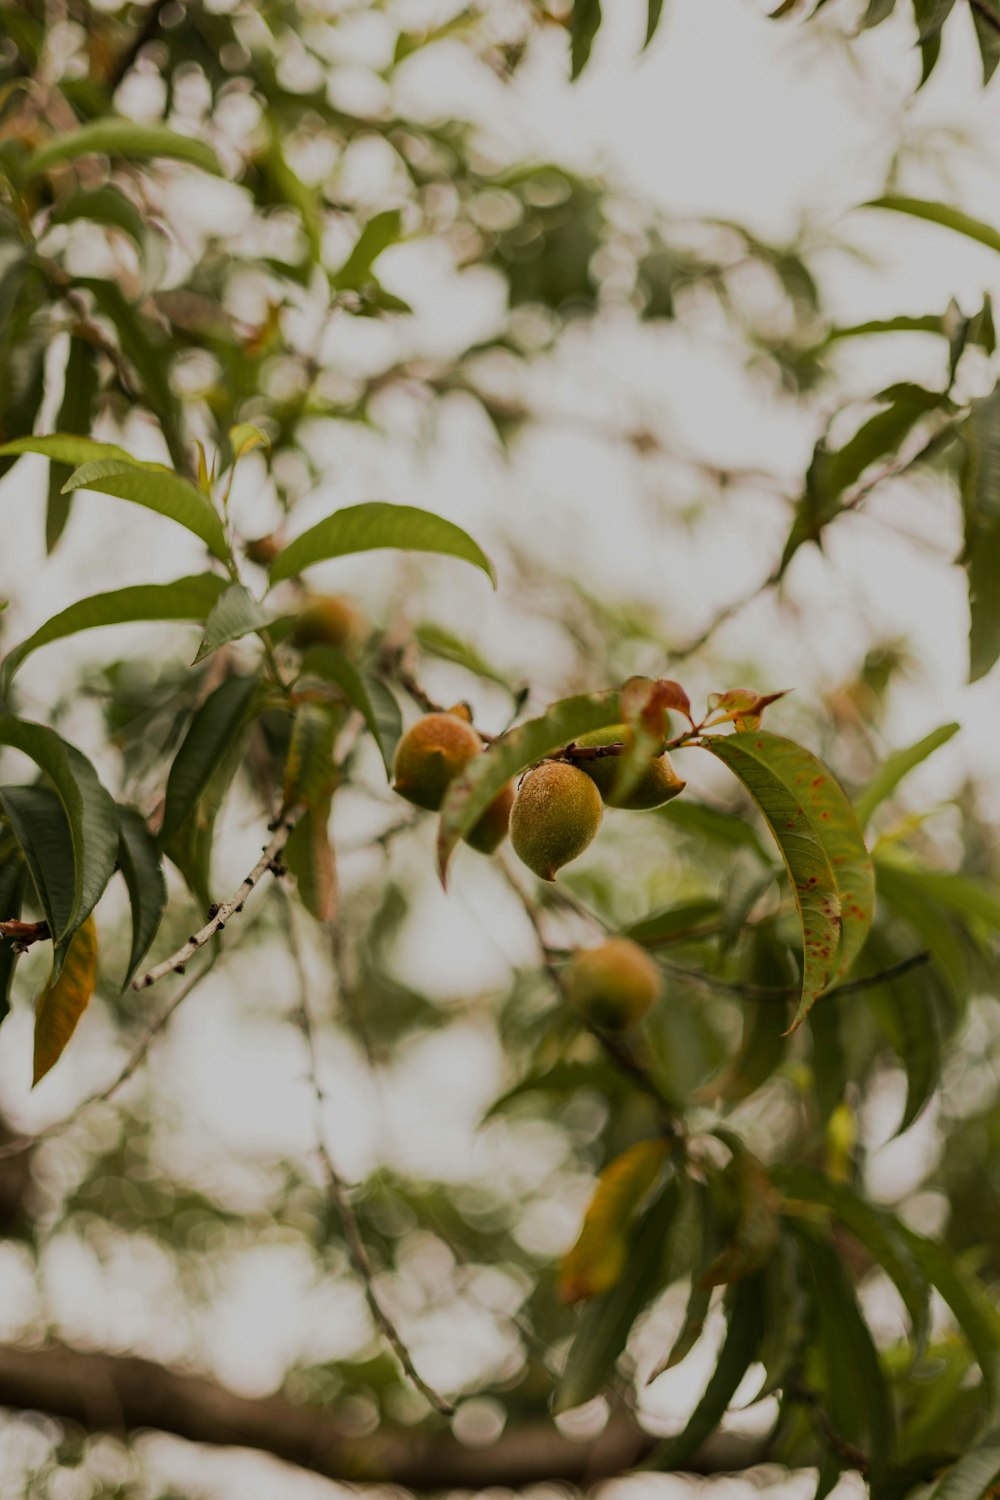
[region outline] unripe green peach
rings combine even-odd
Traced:
[[[465,842],[479,852],[489,855],[493,854],[507,836],[515,793],[513,783],[509,782],[488,806],[470,832],[465,835]]]
[[[451,711],[430,713],[418,720],[400,739],[393,760],[394,790],[415,805],[434,812],[439,809],[449,784],[482,749],[480,737],[465,717]]]
[[[608,756],[590,760],[581,760],[575,763],[595,782],[606,805],[632,810],[645,810],[663,805],[684,790],[686,782],[677,776],[667,754],[663,753],[651,759],[649,765],[621,802],[614,799],[614,785],[621,756]],[[580,747],[594,747],[621,743],[627,747],[632,743],[633,732],[629,725],[620,724],[582,734],[575,742]]]
[[[589,1023],[607,1031],[624,1031],[638,1026],[662,995],[662,978],[657,965],[640,946],[626,938],[612,938],[594,948],[578,951],[571,960],[566,977],[566,994],[570,1002]]]
[[[520,859],[542,879],[553,880],[558,870],[585,850],[596,835],[603,817],[603,804],[594,782],[570,763],[558,761],[545,761],[529,772],[522,781],[514,801],[510,825],[512,846]]]
[[[296,620],[291,632],[291,643],[299,649],[320,645],[343,648],[358,640],[365,632],[365,621],[352,600],[340,595],[313,595],[308,597]]]

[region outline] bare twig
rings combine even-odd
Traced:
[[[7,939],[18,953],[24,952],[36,942],[48,940],[51,935],[47,921],[27,922],[14,919],[4,921],[0,921],[0,938]]]
[[[151,968],[133,982],[133,990],[145,990],[171,972],[184,973],[184,967],[193,955],[223,929],[230,917],[242,911],[245,900],[268,871],[277,875],[283,873],[280,857],[294,828],[305,810],[303,805],[299,804],[281,812],[271,842],[264,847],[261,857],[229,900],[210,909],[209,921],[172,955]]]
[[[672,973],[708,988],[726,991],[749,1000],[765,1002],[779,1002],[798,995],[799,987],[784,987],[764,986],[728,979],[666,960],[661,960],[662,966]],[[833,987],[823,993],[819,998],[827,999],[865,991],[895,979],[930,962],[932,956],[929,951],[921,951],[879,971]]]
[[[405,1342],[379,1298],[374,1285],[375,1271],[361,1233],[348,1186],[338,1171],[326,1142],[323,1114],[326,1098],[319,1073],[318,1051],[308,1001],[308,986],[291,902],[283,891],[286,907],[288,944],[297,973],[299,992],[295,1016],[307,1048],[309,1078],[315,1101],[317,1147],[331,1197],[339,1215],[351,1263],[362,1282],[367,1303],[376,1326],[393,1351],[407,1377],[434,1409],[445,1415],[453,1414],[454,1407],[428,1384],[418,1372]]]

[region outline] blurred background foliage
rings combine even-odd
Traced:
[[[458,1402],[457,1441],[487,1450],[506,1428],[571,1408],[581,1440],[632,1411],[667,1468],[814,1470],[818,1498],[851,1474],[885,1497],[922,1493],[968,1449],[995,1450],[1000,1217],[996,793],[971,778],[930,805],[903,778],[935,745],[901,755],[890,725],[893,694],[920,673],[906,639],[878,638],[839,676],[807,681],[768,720],[827,759],[868,816],[880,894],[876,925],[852,978],[914,965],[880,985],[828,997],[788,1036],[801,944],[769,836],[732,784],[692,768],[690,793],[654,814],[610,813],[591,855],[533,898],[551,961],[605,930],[630,934],[661,961],[668,992],[642,1035],[657,1090],[703,1148],[699,1166],[671,1170],[631,1225],[625,1280],[580,1311],[557,1298],[555,1276],[603,1167],[660,1128],[662,1111],[569,1016],[516,899],[499,873],[462,876],[449,928],[429,905],[431,821],[393,802],[367,739],[345,757],[334,802],[341,889],[337,921],[321,927],[270,892],[121,1097],[80,1110],[68,1130],[0,1164],[0,1214],[15,1305],[4,1308],[6,1336],[126,1349],[325,1409],[348,1436],[419,1429],[445,1444],[447,1429],[374,1335],[345,1247],[341,1218],[314,1170],[296,992],[312,989],[332,1101],[330,1118],[378,1285],[426,1376]],[[231,427],[252,422],[269,438],[240,468],[249,519],[279,533],[360,435],[399,444],[416,470],[470,402],[506,462],[541,428],[602,429],[601,416],[561,400],[556,370],[594,356],[586,330],[664,324],[726,347],[772,402],[806,409],[817,447],[800,481],[703,455],[667,425],[610,412],[605,435],[666,481],[673,524],[724,527],[728,503],[780,507],[788,540],[766,588],[885,478],[904,473],[964,530],[974,608],[973,675],[986,675],[1000,646],[991,309],[923,309],[898,330],[942,339],[940,387],[898,381],[860,401],[837,387],[836,349],[880,330],[836,325],[816,267],[847,248],[814,224],[778,244],[737,223],[666,214],[619,182],[519,153],[516,133],[430,108],[418,85],[451,66],[488,102],[557,33],[573,74],[584,70],[602,18],[597,0],[552,4],[63,3],[0,5],[0,440],[56,429],[116,441],[197,477],[200,452],[229,463]],[[362,660],[409,716],[422,689],[444,703],[467,698],[492,731],[557,697],[653,671],[716,689],[782,669],[781,643],[767,657],[669,626],[650,601],[593,588],[533,534],[490,514],[504,612],[485,621],[405,568],[373,611]],[[85,739],[117,794],[153,811],[194,704],[246,659],[239,644],[195,670],[125,645],[120,654],[19,682],[8,702]],[[70,1421],[9,1418],[0,1495],[124,1497],[225,1494],[230,1475],[193,1467],[164,1439],[92,1435]],[[148,1004],[117,990],[127,943],[113,912],[101,930],[107,962],[78,1066],[50,1119],[113,1076],[150,1025]],[[218,842],[228,871],[272,802],[288,725],[263,715],[234,765]],[[231,1129],[186,1118],[191,1093],[221,1081],[229,1048],[255,1059],[243,1087],[275,1095],[258,1128],[244,1098]],[[973,22],[987,77],[1000,55],[994,3],[916,4],[924,76],[936,63],[942,28]],[[55,461],[48,477],[46,548],[73,549],[83,534]],[[426,275],[445,302],[482,294],[486,315],[436,323],[419,304]],[[822,36],[889,20],[893,4],[823,7]],[[5,575],[7,648],[27,633],[18,599],[45,582]],[[27,1011],[41,974],[32,954],[18,969],[8,1033]],[[191,901],[173,880],[163,946],[190,931]],[[493,953],[492,974],[467,987],[462,970],[470,944]],[[414,951],[444,942],[439,993]],[[705,1441],[719,1424],[737,1442],[714,1461]],[[6,1109],[23,1118],[21,1076],[5,1083]],[[289,920],[300,935],[302,973],[286,949]],[[651,41],[661,17],[654,2],[638,18]],[[956,1496],[986,1493],[979,1470]],[[247,1469],[247,1486],[284,1484]]]

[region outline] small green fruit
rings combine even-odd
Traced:
[[[439,809],[449,784],[482,749],[480,737],[466,718],[452,712],[437,712],[425,715],[406,731],[398,743],[393,762],[394,790],[415,805],[434,812]]]
[[[246,541],[243,546],[243,550],[247,558],[252,562],[264,568],[269,568],[283,549],[284,544],[280,536],[276,532],[258,538]]]
[[[465,835],[465,842],[479,852],[489,855],[493,854],[507,836],[515,794],[513,783],[508,783],[489,805],[469,833]]]
[[[542,879],[554,880],[558,870],[585,850],[596,835],[603,817],[603,807],[599,793],[592,779],[567,762],[549,761],[540,764],[525,776],[515,798],[510,824],[512,846],[520,859]]]
[[[363,636],[365,629],[364,619],[352,601],[341,595],[315,595],[309,597],[297,617],[291,633],[292,644],[301,650],[317,645],[341,648],[349,645]]]
[[[624,1031],[638,1026],[662,995],[662,977],[656,964],[642,948],[627,938],[612,938],[597,947],[577,952],[570,963],[566,978],[566,993],[570,1002],[589,1023],[607,1031]]]
[[[676,775],[667,753],[653,759],[622,802],[614,799],[614,785],[621,756],[611,756],[576,762],[579,766],[596,784],[605,803],[611,806],[632,810],[645,810],[663,805],[684,790],[686,782]],[[632,742],[633,732],[628,725],[620,724],[582,734],[575,743],[584,748],[622,743],[627,747]]]

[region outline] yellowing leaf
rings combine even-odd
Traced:
[[[628,1241],[627,1232],[637,1210],[657,1179],[669,1149],[666,1140],[647,1140],[638,1143],[611,1162],[601,1174],[595,1192],[586,1212],[579,1237],[560,1265],[557,1284],[560,1296],[568,1303],[584,1300],[609,1290],[618,1282],[625,1268]]]
[[[37,1001],[34,1040],[33,1087],[43,1078],[60,1058],[92,996],[95,987],[97,960],[97,936],[93,918],[89,916],[75,934],[69,946],[61,975],[42,992]]]

